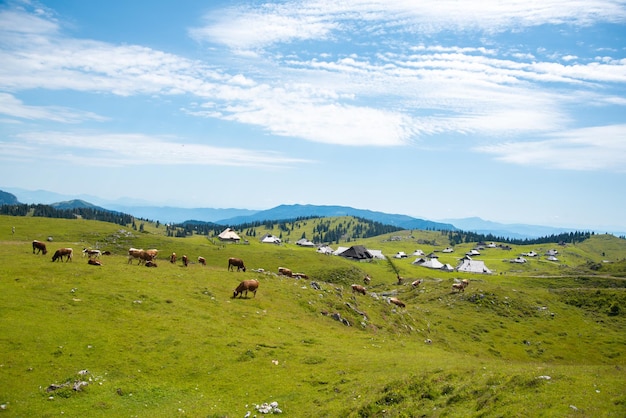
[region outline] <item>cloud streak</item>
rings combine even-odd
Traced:
[[[495,155],[498,160],[519,165],[532,166],[541,166],[553,169],[576,170],[586,171],[595,170],[608,170],[625,173],[626,155],[626,125],[616,125],[578,129],[563,132],[551,135],[545,139],[526,142],[509,142],[474,148],[479,152]]]
[[[575,132],[570,107],[575,98],[586,97],[593,106],[625,106],[625,100],[614,93],[614,87],[626,85],[626,58],[562,54],[556,59],[539,50],[508,49],[494,41],[489,45],[470,39],[464,42],[452,38],[449,44],[429,43],[429,35],[445,30],[462,32],[476,30],[483,34],[518,31],[541,25],[569,25],[581,28],[596,22],[619,23],[626,21],[624,2],[608,0],[578,1],[498,1],[474,2],[439,1],[423,2],[417,8],[414,1],[353,0],[339,3],[319,0],[256,4],[226,8],[207,17],[205,25],[188,30],[193,39],[233,50],[224,58],[211,62],[190,59],[139,45],[117,45],[86,39],[72,38],[64,34],[62,25],[44,10],[0,9],[0,113],[12,118],[69,123],[106,120],[103,115],[55,106],[31,106],[18,97],[20,92],[39,89],[131,96],[175,97],[187,103],[179,107],[188,115],[244,124],[284,138],[345,146],[400,147],[419,141],[444,141],[447,135],[480,135],[494,139],[505,135],[510,142],[476,149],[510,163],[525,164],[532,159],[512,156],[533,154],[526,142],[516,143],[514,139],[526,133],[550,138],[541,144],[555,152],[534,160],[553,167],[576,169],[581,164],[555,164],[549,155],[556,155],[560,146],[571,152],[572,137],[559,136],[558,131]],[[267,160],[283,166],[298,162],[267,152],[248,156],[242,149],[214,148],[193,149],[196,155],[223,155],[223,160],[235,165]],[[586,141],[597,157],[622,158],[609,143],[598,143],[593,147]],[[333,46],[350,44],[362,35],[368,50],[355,46],[353,54],[337,53]],[[95,133],[96,142],[120,143],[116,135],[104,138]],[[114,153],[121,162],[130,158],[121,151],[95,149],[100,152]],[[55,137],[68,148],[79,147],[76,142],[63,142],[60,134]],[[588,166],[598,169],[615,166],[589,162]],[[171,164],[172,159],[157,155],[153,160]],[[287,52],[278,52],[276,46],[289,46]],[[177,150],[174,141],[163,148]],[[146,141],[142,136],[131,142]]]
[[[400,32],[411,33],[435,33],[445,30],[463,31],[478,30],[490,33],[537,26],[569,24],[579,26],[586,26],[599,21],[617,23],[626,21],[626,13],[623,2],[616,0],[603,0],[581,1],[555,0],[506,1],[490,0],[460,3],[453,0],[440,0],[422,1],[418,4],[411,0],[349,0],[338,2],[327,0],[300,0],[277,3],[263,3],[257,6],[240,6],[224,9],[220,14],[206,15],[206,26],[190,29],[190,35],[196,39],[223,44],[235,50],[262,48],[277,43],[287,43],[297,40],[325,40],[341,38],[344,34],[357,30],[363,33],[396,34]]]
[[[63,123],[80,123],[88,120],[99,121],[101,122],[106,120],[106,118],[95,114],[91,112],[87,112],[77,111],[57,106],[30,106],[26,105],[20,100],[9,94],[0,92],[0,113],[13,118],[35,120],[45,120]]]
[[[273,151],[259,151],[237,148],[216,147],[200,144],[182,143],[173,139],[155,137],[139,134],[106,134],[90,132],[31,132],[18,135],[18,142],[0,142],[0,159],[11,160],[15,159],[24,160],[42,158],[49,161],[54,160],[87,166],[120,167],[142,165],[163,165],[167,166],[184,165],[250,167],[269,169],[283,169],[302,164],[312,164],[312,160],[292,158]]]

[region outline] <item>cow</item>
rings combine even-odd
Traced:
[[[82,252],[83,256],[83,257],[88,256],[90,257],[88,258],[99,258],[101,254],[102,254],[100,250],[96,249],[90,249],[84,248]]]
[[[411,283],[411,284],[413,288],[417,288],[422,282],[421,278],[416,280]]]
[[[129,253],[128,263],[132,263],[132,260],[136,258],[139,260],[138,265],[143,264],[148,261],[152,261],[156,258],[158,251],[153,249],[151,250],[146,250],[140,249],[130,248],[128,253]]]
[[[469,281],[467,279],[463,279],[462,281],[458,283],[454,283],[452,286],[452,290],[458,292],[464,292],[466,287],[469,285]]]
[[[170,256],[170,263],[175,264],[177,260],[177,257],[175,252],[173,252]]]
[[[371,281],[371,279],[369,275],[367,273],[363,280],[364,284],[365,285],[369,285]]]
[[[397,275],[397,285],[402,285],[404,281],[404,278],[402,277],[398,274]]]
[[[246,270],[243,260],[241,259],[231,257],[228,261],[228,270],[231,271],[231,267],[237,267],[237,271],[243,270],[244,273]]]
[[[157,263],[151,260],[147,261],[145,263],[146,268],[147,267],[157,267]]]
[[[90,258],[89,257],[88,262],[89,265],[102,266],[102,263],[98,260]]]
[[[150,251],[152,250],[141,250],[138,255],[139,260],[138,264],[144,264],[149,261],[153,261],[156,256],[156,254],[152,252]]]
[[[182,258],[182,262],[183,266],[187,267],[188,265],[188,257],[185,255],[183,255]]]
[[[296,272],[298,273],[293,273],[292,276],[293,277],[297,279],[308,279],[308,275],[304,273]]]
[[[293,273],[291,269],[286,268],[282,267],[279,267],[278,270],[278,274],[283,275],[290,277],[293,277]]]
[[[112,254],[111,252],[107,250],[108,251],[104,251],[103,250],[102,255],[110,256]]]
[[[204,266],[206,266],[206,259],[203,257],[199,256],[198,259],[198,263]]]
[[[406,307],[405,303],[394,297],[391,297],[387,300],[391,303],[403,308]]]
[[[139,256],[143,249],[130,248],[128,251],[128,264],[131,264],[134,258],[135,259],[139,259]],[[141,264],[141,259],[140,262]]]
[[[362,295],[366,295],[366,289],[364,286],[356,284],[352,284],[351,286],[353,294],[354,293],[361,293]]]
[[[150,250],[145,250],[145,253],[148,255],[145,257],[151,257],[151,259],[156,259],[158,254],[158,250],[156,249],[148,249]]]
[[[37,240],[33,240],[32,245],[33,253],[34,255],[36,250],[38,255],[40,252],[44,255],[48,254],[47,253],[47,249],[45,243]]]
[[[242,281],[234,291],[232,298],[236,298],[239,294],[240,299],[243,295],[244,290],[247,298],[248,291],[251,291],[255,298],[259,283],[257,280],[253,279],[251,280],[246,280]]]
[[[65,262],[71,261],[72,259],[73,253],[73,249],[71,248],[63,248],[56,250],[56,251],[52,258],[52,262],[58,261],[59,260],[63,261],[63,256],[67,257]]]

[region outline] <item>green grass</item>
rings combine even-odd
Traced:
[[[147,224],[145,234],[115,225],[90,221],[0,217],[0,403],[7,407],[0,414],[8,416],[152,416],[237,417],[254,410],[254,404],[277,401],[285,416],[349,417],[472,416],[624,416],[626,412],[626,322],[625,280],[583,269],[588,261],[602,261],[602,244],[617,261],[626,255],[623,240],[593,237],[602,242],[563,247],[561,267],[537,259],[522,267],[501,260],[510,254],[490,248],[481,257],[498,272],[490,276],[436,272],[411,265],[414,257],[392,261],[404,276],[425,279],[418,289],[396,285],[395,273],[388,262],[359,263],[319,254],[292,244],[273,246],[250,239],[250,245],[222,245],[203,236],[167,238],[162,228]],[[388,236],[366,239],[362,243],[392,256],[398,251],[439,250],[448,245],[437,232],[403,231],[405,238],[391,242]],[[128,264],[125,253],[129,246],[160,249],[157,269]],[[256,298],[231,299],[232,291],[242,278],[257,278],[261,283]],[[98,267],[88,265],[79,250],[97,246],[114,252]],[[200,255],[206,257],[208,266],[171,264],[164,259],[173,251],[194,261]],[[53,249],[71,245],[76,253],[71,263],[51,263]],[[368,273],[373,279],[367,296],[353,295],[348,286]],[[310,280],[295,280],[274,274],[280,265],[309,274]],[[33,255],[30,242],[52,236],[48,256]],[[245,259],[247,273],[227,272],[227,258],[233,256]],[[78,391],[65,387],[47,392],[49,385],[83,380],[89,383]],[[471,284],[463,294],[450,291],[455,278],[468,277]],[[383,295],[393,293],[408,305],[404,310],[387,303]],[[535,249],[539,253],[540,246],[514,246],[511,255]],[[466,243],[449,256],[451,261],[472,247]],[[330,317],[334,312],[350,322],[350,328]],[[312,289],[310,281],[318,282],[322,290]],[[262,267],[267,273],[252,272]]]

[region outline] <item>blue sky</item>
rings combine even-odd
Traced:
[[[583,228],[626,227],[626,2],[610,0],[449,1],[377,0],[313,1],[56,1],[5,1],[0,3],[0,187],[47,190],[70,195],[89,194],[113,201],[127,197],[163,206],[264,209],[283,204],[342,205],[436,220],[477,216],[490,220]]]

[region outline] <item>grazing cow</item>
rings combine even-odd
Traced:
[[[307,275],[304,273],[293,273],[292,277],[296,278],[297,279],[308,279],[308,275]]]
[[[182,262],[183,266],[187,267],[188,265],[188,257],[185,255],[183,255],[182,258]]]
[[[153,249],[151,250],[147,250],[131,248],[128,253],[129,253],[128,263],[132,263],[132,259],[138,259],[138,265],[144,264],[145,262],[154,260],[156,258],[158,251]]]
[[[88,256],[90,257],[88,258],[96,258],[100,257],[101,253],[101,251],[96,249],[90,249],[84,248],[82,252],[83,256],[83,257]]]
[[[102,263],[98,260],[90,258],[89,257],[88,262],[89,265],[102,266]]]
[[[422,280],[420,279],[418,279],[416,280],[411,283],[412,287],[416,288],[417,287],[422,283]]]
[[[387,300],[391,303],[403,308],[406,307],[405,303],[394,297],[391,297]]]
[[[73,253],[73,249],[71,248],[62,248],[57,250],[53,256],[52,259],[53,262],[60,260],[63,261],[63,256],[67,257],[65,262],[71,261],[72,259]]]
[[[131,248],[128,251],[128,264],[131,264],[134,258],[135,259],[139,259],[139,257],[140,253],[144,250],[141,249]],[[141,259],[140,262],[141,264]]]
[[[158,250],[156,249],[148,249],[150,250],[145,250],[145,254],[147,254],[146,258],[147,257],[151,257],[151,259],[156,259],[158,254]]]
[[[177,260],[177,257],[175,252],[173,252],[170,257],[170,263],[175,264]]]
[[[402,277],[398,274],[397,275],[397,283],[398,285],[402,285],[404,281],[404,278]]]
[[[371,281],[371,279],[369,275],[368,274],[364,277],[363,281],[365,285],[369,285]]]
[[[293,273],[291,269],[286,268],[282,267],[279,267],[278,270],[278,274],[283,275],[290,277],[293,277]]]
[[[231,267],[237,267],[237,271],[243,270],[244,273],[246,270],[243,260],[236,258],[232,258],[231,256],[228,261],[228,270],[231,271]]]
[[[206,259],[203,257],[199,256],[198,259],[198,263],[204,266],[206,266]]]
[[[462,281],[458,283],[454,283],[452,286],[452,290],[455,291],[460,292],[464,292],[465,288],[469,285],[469,281],[467,279],[463,279]]]
[[[364,286],[356,284],[352,284],[351,286],[353,293],[360,293],[364,295],[366,295],[366,289]]]
[[[145,263],[146,268],[147,267],[157,267],[157,263],[151,260],[147,261]]]
[[[36,249],[38,255],[40,252],[44,255],[48,254],[47,253],[47,249],[45,243],[37,240],[33,240],[32,245],[33,250],[33,254],[35,254]]]
[[[145,264],[146,262],[153,261],[156,257],[156,250],[141,250],[139,253],[139,263],[137,264]]]
[[[257,280],[254,279],[250,280],[245,280],[240,283],[233,293],[233,298],[236,298],[239,294],[239,298],[243,296],[243,292],[245,291],[247,299],[248,290],[249,291],[253,292],[255,298],[259,283]]]

